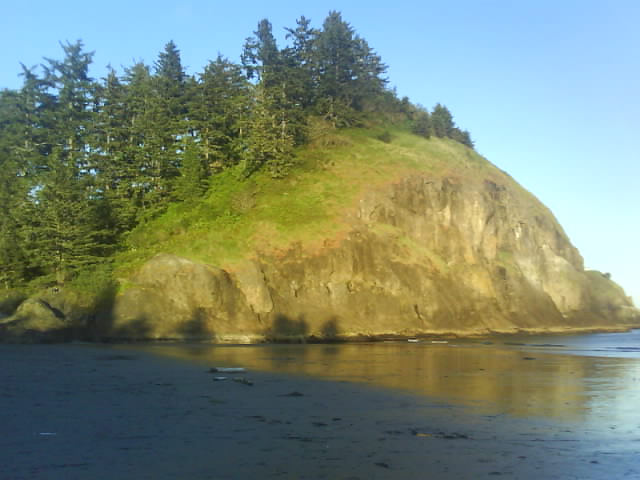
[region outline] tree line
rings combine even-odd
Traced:
[[[448,109],[439,103],[431,112],[396,96],[388,87],[385,63],[339,12],[331,11],[318,30],[304,16],[297,20],[295,27],[286,29],[287,46],[279,47],[268,19],[259,21],[256,31],[244,42],[240,64],[219,55],[195,75],[186,75],[177,46],[170,40],[151,66],[139,61],[119,72],[109,66],[107,76],[96,81],[89,74],[93,53],[86,51],[82,41],[62,44],[63,59],[46,58],[40,67],[22,66],[22,88],[0,90],[0,285],[8,289],[39,277],[62,283],[80,270],[112,255],[122,243],[123,236],[137,225],[160,214],[172,202],[194,201],[207,191],[209,179],[230,167],[248,177],[264,169],[274,178],[285,177],[295,163],[295,148],[307,142],[309,118],[318,118],[335,128],[356,126],[370,114],[397,113],[407,118],[415,134],[451,138],[473,148],[469,132],[458,130]]]

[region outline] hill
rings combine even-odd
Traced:
[[[274,180],[267,174],[244,178],[229,171],[203,200],[171,206],[165,214],[133,230],[127,251],[118,256],[114,275],[119,285],[96,282],[104,290],[79,296],[78,283],[38,297],[89,338],[210,339],[216,341],[246,342],[267,340],[324,339],[442,334],[471,335],[490,333],[584,331],[625,329],[639,322],[638,313],[619,287],[599,272],[586,272],[580,255],[549,210],[508,175],[469,148],[449,139],[425,139],[403,130],[378,128],[348,130],[316,129],[313,141],[298,152],[300,162],[286,179]]]
[[[187,75],[175,42],[169,41],[152,66],[139,62],[96,81],[89,73],[93,55],[80,42],[62,44],[63,59],[46,58],[40,68],[22,66],[23,86],[18,90],[0,90],[0,311],[0,334],[12,338],[202,338],[222,341],[305,338],[350,338],[386,335],[471,334],[500,331],[626,328],[638,317],[623,291],[601,274],[584,271],[582,259],[550,212],[536,199],[474,151],[470,132],[458,128],[448,107],[438,103],[430,111],[388,88],[387,67],[377,53],[337,11],[330,11],[319,29],[302,16],[286,32],[287,46],[279,46],[268,19],[262,19],[243,45],[240,65],[220,55],[195,75]]]

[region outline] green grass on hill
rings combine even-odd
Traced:
[[[373,128],[331,131],[297,152],[298,163],[287,178],[276,181],[263,172],[245,180],[237,171],[229,170],[213,178],[207,195],[199,201],[172,205],[164,215],[133,230],[128,240],[128,250],[117,257],[116,266],[118,277],[126,276],[156,253],[170,253],[222,267],[230,266],[255,250],[269,251],[284,248],[296,242],[308,245],[338,233],[346,227],[341,221],[347,211],[355,206],[361,193],[417,172],[438,176],[453,175],[459,178],[495,175],[498,170],[478,154],[454,141],[446,139],[425,139],[398,129]]]

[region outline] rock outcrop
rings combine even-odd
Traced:
[[[337,237],[325,239],[324,246],[309,248],[301,243],[290,245],[288,249],[255,251],[254,256],[225,270],[163,253],[150,260],[131,281],[133,285],[117,298],[109,323],[114,337],[173,338],[205,337],[223,341],[256,341],[264,339],[326,338],[387,335],[454,334],[464,335],[497,332],[586,330],[610,330],[640,324],[638,312],[621,289],[597,272],[585,272],[582,258],[551,213],[544,206],[505,175],[494,173],[465,182],[453,176],[431,177],[425,174],[408,176],[365,193],[343,219],[348,228]]]
[[[27,341],[33,341],[37,342],[63,340],[68,338],[73,328],[62,312],[41,298],[28,298],[18,306],[17,310],[11,315],[0,318],[0,337],[6,340]]]
[[[327,157],[340,159],[300,173],[305,176],[264,187],[279,192],[277,198],[251,190],[252,201],[233,214],[255,228],[241,240],[235,230],[226,231],[223,237],[209,236],[199,242],[201,257],[207,257],[206,239],[212,238],[236,241],[232,249],[212,249],[219,252],[234,252],[233,260],[218,254],[215,266],[159,251],[189,251],[179,238],[161,247],[139,244],[145,250],[158,252],[133,274],[125,273],[118,289],[112,284],[95,299],[74,300],[71,291],[40,296],[64,317],[55,319],[44,310],[30,316],[77,327],[90,339],[209,339],[217,341],[252,342],[268,339],[349,338],[392,335],[409,336],[436,334],[474,335],[495,332],[554,332],[585,330],[614,330],[640,326],[640,315],[620,287],[598,272],[585,271],[582,258],[550,211],[513,179],[470,150],[447,140],[425,140],[404,133],[391,143],[356,137],[326,153]],[[3,320],[2,331],[20,331],[31,322],[19,313]],[[160,220],[154,227],[166,238],[172,235]],[[264,205],[287,215],[261,215]],[[296,187],[298,183],[314,190],[314,196]]]

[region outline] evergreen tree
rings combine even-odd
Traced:
[[[434,133],[436,137],[442,138],[447,137],[451,137],[455,125],[451,114],[447,107],[439,103],[434,108],[431,115],[431,119]]]
[[[179,99],[183,93],[186,76],[181,61],[180,51],[172,40],[165,45],[164,51],[158,55],[158,60],[154,63],[158,89],[166,100],[171,102]],[[170,105],[174,108],[174,115],[180,114],[181,107],[179,103]]]
[[[317,69],[315,51],[315,44],[318,34],[316,29],[311,28],[309,20],[302,16],[296,21],[297,25],[296,29],[287,28],[287,39],[293,40],[293,45],[283,50],[283,56],[288,69],[288,77],[291,84],[289,88],[289,95],[294,103],[300,106],[303,111],[309,110],[316,102],[317,90]]]
[[[20,115],[16,122],[16,126],[19,130],[18,136],[19,140],[15,142],[14,153],[29,176],[33,186],[37,185],[37,176],[42,172],[47,170],[47,157],[54,145],[58,142],[57,138],[56,97],[50,90],[50,86],[45,79],[41,78],[34,72],[35,67],[28,68],[22,64],[23,85],[16,98],[16,104]]]
[[[170,41],[165,47],[164,51],[160,53],[155,65],[154,85],[156,96],[156,112],[158,123],[157,127],[161,131],[161,135],[166,138],[166,149],[171,150],[176,138],[184,132],[183,123],[186,111],[184,98],[187,78],[181,63],[180,53],[173,41]]]
[[[20,225],[18,212],[26,191],[26,169],[15,152],[21,145],[21,113],[19,109],[19,92],[4,90],[0,93],[0,287],[7,288],[15,287],[25,280],[26,268],[23,250],[19,236]]]
[[[353,89],[352,80],[352,69],[356,62],[354,49],[354,31],[348,23],[344,22],[338,12],[332,11],[324,22],[322,31],[318,34],[317,45],[317,55],[316,62],[318,66],[319,86],[319,110],[327,119],[331,121],[334,127],[349,123],[351,115]]]
[[[474,143],[471,138],[470,133],[466,130],[461,130],[457,127],[452,130],[451,138],[464,145],[470,148],[474,149]]]
[[[259,23],[254,36],[246,40],[242,59],[248,76],[256,75],[258,80],[256,87],[256,105],[250,120],[248,157],[249,161],[249,171],[253,171],[263,165],[269,165],[272,176],[283,177],[289,169],[293,158],[293,146],[296,139],[301,140],[305,134],[305,118],[300,105],[296,103],[294,93],[297,89],[293,72],[297,66],[294,56],[287,56],[278,49],[269,21],[265,19]],[[261,153],[257,151],[259,144],[269,150]]]
[[[249,125],[249,133],[245,155],[245,174],[248,176],[266,166],[274,179],[286,176],[293,163],[293,139],[278,116],[269,96],[265,92],[265,88],[258,84],[256,97]]]
[[[7,289],[15,287],[23,283],[26,277],[26,261],[20,240],[19,233],[19,226],[15,221],[13,217],[9,215],[0,215],[0,287]]]
[[[53,108],[55,117],[54,134],[54,145],[61,146],[65,155],[70,156],[80,169],[82,173],[88,173],[89,166],[88,157],[89,152],[88,145],[94,122],[94,97],[95,83],[89,76],[89,67],[92,61],[93,52],[83,52],[83,42],[79,40],[75,43],[68,43],[62,46],[65,55],[62,61],[46,59],[48,65],[44,65],[45,73],[44,81],[55,91],[55,104]]]
[[[272,80],[268,78],[270,74],[275,73],[280,63],[280,55],[275,38],[272,32],[272,26],[268,19],[262,19],[259,23],[256,31],[254,31],[254,36],[247,38],[244,45],[241,60],[249,79],[255,78],[258,82],[266,81],[266,86],[269,87]]]
[[[191,84],[188,107],[189,115],[189,129],[191,134],[199,139],[197,145],[209,169],[214,172],[238,163],[242,156],[243,126],[248,115],[250,95],[249,85],[242,73],[241,67],[219,55],[216,60],[209,63],[198,77],[198,81]]]
[[[97,93],[99,109],[96,119],[93,153],[91,161],[92,168],[95,173],[96,196],[102,200],[102,215],[106,222],[106,226],[117,236],[135,227],[139,205],[135,196],[136,185],[139,180],[139,166],[136,162],[135,146],[131,144],[132,132],[132,119],[130,106],[127,102],[127,89],[115,71],[111,67],[107,76],[99,87]]]
[[[160,212],[168,197],[168,189],[163,161],[161,154],[161,141],[157,132],[156,111],[156,98],[152,77],[148,66],[141,62],[137,63],[126,69],[124,77],[126,88],[125,102],[126,108],[128,131],[127,161],[131,163],[131,171],[135,176],[128,185],[130,198],[136,206],[138,221],[152,217]]]
[[[279,49],[269,20],[261,19],[254,34],[244,43],[240,66],[221,56],[209,63],[197,77],[188,77],[181,63],[180,52],[173,41],[168,42],[151,68],[139,61],[119,76],[112,68],[98,84],[88,74],[94,53],[85,51],[82,41],[62,44],[63,60],[46,59],[40,70],[22,65],[23,86],[17,91],[0,90],[0,288],[10,288],[47,274],[62,282],[111,253],[124,235],[140,222],[160,214],[172,200],[194,201],[205,192],[211,175],[240,163],[248,177],[262,168],[275,178],[286,177],[294,163],[294,147],[305,142],[308,116],[319,115],[338,127],[356,125],[374,112],[395,123],[409,119],[413,132],[427,138],[431,135],[447,137],[473,148],[470,132],[457,128],[448,109],[439,103],[431,112],[398,99],[394,90],[386,89],[385,66],[379,56],[336,11],[331,11],[319,31],[303,16],[285,34],[292,45]]]
[[[155,73],[153,77],[154,95],[149,111],[153,124],[151,135],[145,141],[145,150],[150,150],[151,172],[153,186],[151,198],[153,203],[157,206],[164,206],[169,199],[172,181],[178,174],[180,158],[178,153],[179,147],[179,140],[186,132],[185,119],[186,115],[185,102],[185,92],[186,76],[182,66],[179,50],[171,40],[165,47],[164,51],[160,53],[155,65]]]
[[[381,76],[386,71],[386,67],[365,40],[356,35],[351,25],[344,21],[339,12],[332,11],[324,22],[322,31],[317,36],[315,53],[318,72],[318,110],[335,126],[344,126],[354,123],[356,117],[355,112],[363,110],[365,98],[382,94],[387,81]]]
[[[58,123],[56,112],[57,101],[56,92],[46,78],[39,77],[35,71],[35,67],[28,68],[22,64],[23,85],[19,91],[3,91],[0,101],[0,256],[2,274],[0,275],[5,286],[14,286],[30,279],[31,275],[39,275],[38,265],[31,260],[36,248],[31,241],[36,233],[33,221],[38,218],[31,210],[29,193],[41,188],[43,175],[49,170],[49,156],[55,143],[59,141]]]
[[[20,111],[20,95],[17,91],[5,90],[0,90],[0,179],[2,179],[4,188],[0,189],[0,201],[5,200],[10,200],[13,193],[14,179],[19,173],[19,156],[15,154],[20,149],[24,130],[22,123],[22,114]]]
[[[353,99],[355,108],[361,111],[366,111],[369,105],[376,105],[381,97],[385,97],[389,92],[385,90],[388,80],[382,76],[386,73],[387,67],[382,61],[380,56],[375,52],[363,38],[356,36],[356,63],[354,67],[355,87],[356,94]],[[394,99],[396,95],[391,95]]]
[[[51,170],[43,187],[36,194],[34,203],[36,230],[34,261],[42,267],[45,272],[53,274],[57,283],[62,284],[81,268],[99,261],[99,257],[105,254],[104,247],[98,240],[101,232],[97,225],[95,212],[87,195],[86,182],[80,178],[80,172],[76,164],[64,161],[64,156],[61,148],[55,148],[52,154]]]
[[[201,155],[201,151],[194,137],[190,136],[183,137],[182,156],[182,165],[179,176],[176,181],[176,197],[181,200],[192,200],[201,196],[207,189],[208,170],[204,159]]]
[[[453,117],[448,108],[439,103],[434,107],[431,118],[434,133],[437,137],[444,138],[450,138],[470,148],[474,149],[474,144],[468,131],[459,129],[455,124]]]
[[[430,138],[433,130],[432,122],[429,113],[426,109],[422,107],[418,107],[414,115],[414,118],[412,126],[412,132],[425,138]]]

